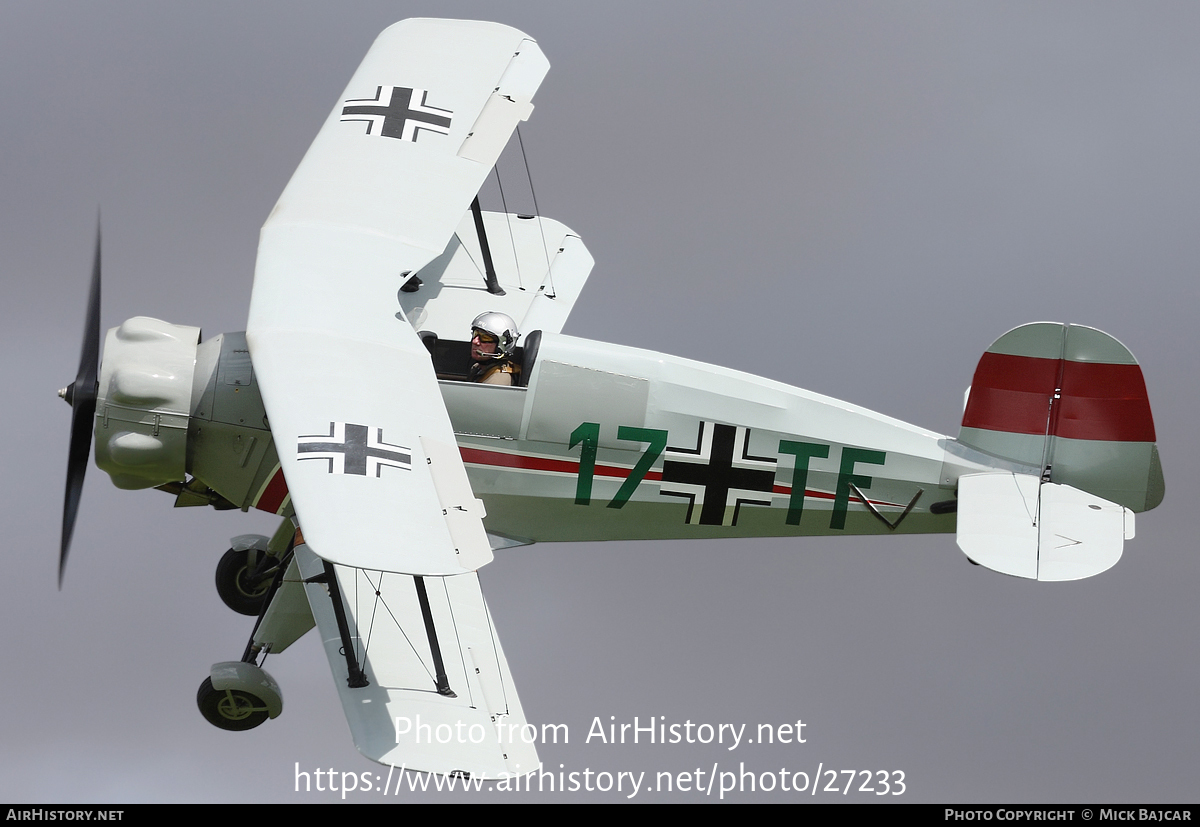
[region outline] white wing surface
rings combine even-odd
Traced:
[[[397,306],[397,290],[409,276],[442,252],[518,121],[527,117],[548,64],[535,43],[520,32],[494,23],[409,19],[382,32],[334,108],[262,229],[246,336],[295,512],[311,549],[325,559],[350,566],[423,575],[446,575],[475,570],[492,558],[482,525],[483,509],[471,492],[427,352]]]
[[[305,587],[357,749],[372,760],[410,770],[443,774],[465,773],[473,777],[496,778],[528,774],[540,766],[532,732],[528,727],[475,573],[446,577],[417,578],[401,574],[334,566],[338,593],[345,611],[350,648],[366,679],[366,686],[350,687],[349,670],[328,584],[309,582]],[[323,577],[326,565],[304,545],[299,545],[295,558],[306,581]],[[423,613],[417,583],[424,589],[428,618]]]
[[[482,217],[499,285],[507,291],[501,296],[486,291],[484,261],[473,215],[464,215],[444,251],[417,274],[424,283],[420,290],[401,294],[400,301],[407,316],[418,330],[431,331],[446,339],[461,339],[467,335],[469,321],[482,312],[498,311],[512,316],[523,335],[536,330],[559,333],[590,275],[594,260],[578,235],[560,222],[546,218],[483,211]]]

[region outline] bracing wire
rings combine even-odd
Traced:
[[[523,285],[519,257],[517,253],[517,247],[512,227],[512,216],[508,209],[500,176],[498,163],[493,169],[497,186],[499,191],[507,225],[514,258],[514,263],[516,271],[519,289],[524,290]]]
[[[550,298],[554,298],[555,291],[551,277],[551,268],[540,207],[538,205],[529,165],[520,130],[518,124],[516,132],[525,167],[535,211],[542,240],[542,247],[547,267],[547,282],[549,286],[546,295]]]
[[[377,586],[371,583],[370,575],[367,570],[359,570],[375,594],[375,602],[372,608],[372,615],[369,627],[373,630],[376,611],[381,604],[384,609],[418,661],[430,679],[436,684],[436,678],[427,665],[401,623],[392,610],[387,601],[382,595],[383,589],[383,577],[386,572],[378,571],[379,581]],[[367,647],[364,647],[364,660],[366,653]]]
[[[457,618],[454,611],[454,603],[449,594],[449,588],[446,582],[446,578],[439,578],[450,615],[452,628],[456,639],[460,641],[458,648],[459,650],[459,661],[463,668],[464,674],[468,674],[468,666],[466,662],[466,651],[467,647],[461,645],[461,636],[459,631]],[[472,705],[474,705],[473,695],[473,691],[468,680],[467,685],[468,696],[471,700]]]

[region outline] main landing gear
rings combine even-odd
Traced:
[[[290,520],[286,518],[272,538],[259,535],[242,535],[232,538],[231,547],[222,557],[216,569],[216,583],[218,594],[227,606],[240,614],[256,616],[257,620],[241,660],[216,663],[197,691],[197,705],[204,718],[214,726],[229,731],[249,730],[280,714],[284,705],[278,683],[258,664],[272,648],[272,642],[255,641],[272,603],[283,584],[285,572],[291,562],[294,528]],[[277,648],[284,649],[291,640],[279,642]],[[307,629],[302,623],[297,636]]]

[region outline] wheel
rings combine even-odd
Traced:
[[[260,725],[270,717],[265,702],[252,694],[242,690],[218,690],[213,687],[212,678],[206,678],[199,688],[197,695],[197,704],[203,716],[208,722],[221,729],[232,731],[245,731]]]
[[[222,557],[216,569],[216,585],[217,591],[222,600],[230,609],[243,615],[258,616],[271,586],[273,577],[277,569],[277,561],[270,559],[266,560],[266,569],[256,577],[252,576],[254,569],[250,562],[250,551],[229,549]],[[257,551],[258,562],[263,562],[265,556],[263,551]]]

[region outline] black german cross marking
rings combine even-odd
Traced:
[[[666,451],[677,454],[691,454],[699,457],[698,461],[664,460],[660,494],[686,498],[690,503],[686,520],[704,525],[724,525],[731,492],[735,492],[733,513],[729,525],[735,525],[742,504],[770,505],[770,499],[737,497],[736,492],[772,492],[774,485],[775,469],[744,467],[735,467],[735,452],[739,428],[732,425],[713,423],[711,438],[705,451],[705,430],[709,423],[701,422],[696,449],[668,447]],[[742,463],[774,464],[776,459],[752,456],[748,453],[750,429],[746,429],[738,461]],[[689,487],[673,491],[667,489],[671,482]],[[697,521],[694,514],[697,497],[702,501]]]
[[[379,86],[374,99],[350,99],[345,101],[340,120],[344,122],[358,121],[367,123],[366,134],[376,134],[380,136],[415,142],[421,130],[445,135],[449,133],[453,111],[428,106],[426,102],[429,91],[405,87],[389,86]]]
[[[411,453],[407,447],[382,442],[382,428],[371,429],[367,426],[349,423],[331,422],[328,435],[303,435],[299,437],[297,460],[328,460],[328,473],[379,477],[383,467],[393,467],[407,470],[411,469]]]

